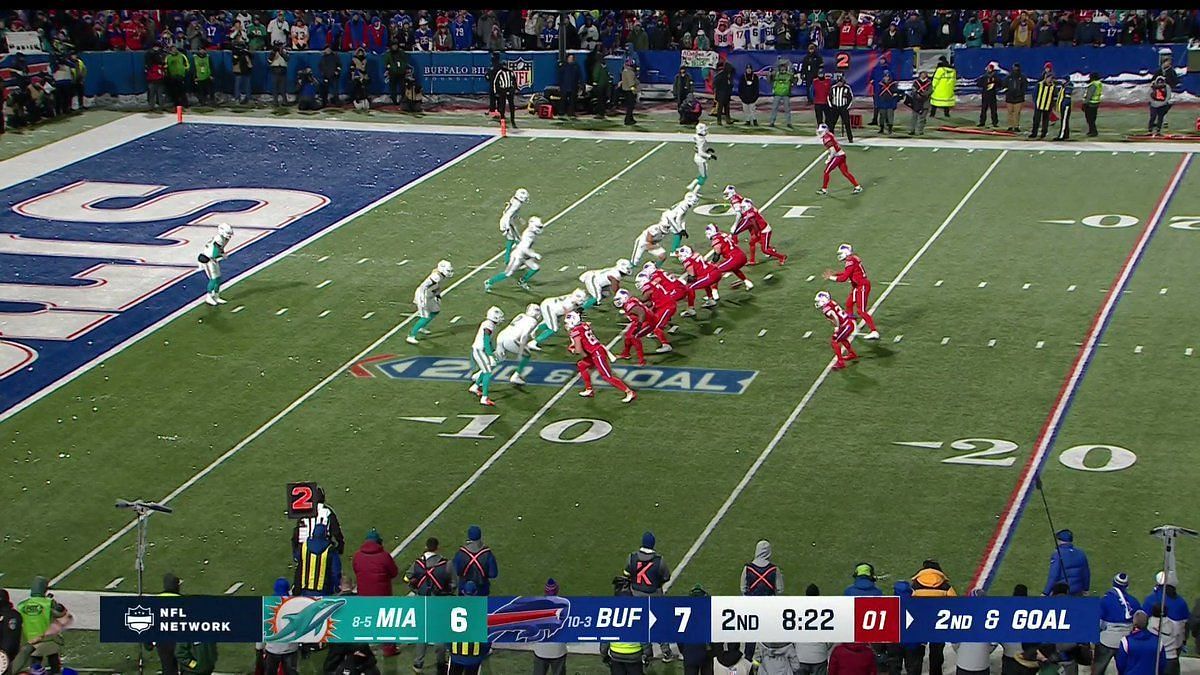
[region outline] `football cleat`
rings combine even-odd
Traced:
[[[210,293],[204,296],[204,302],[212,306],[216,306],[218,304],[214,296]]]
[[[480,397],[479,401],[481,405],[492,407],[496,406],[495,405],[494,401],[487,397]]]
[[[819,195],[826,195],[828,194],[828,190],[824,188],[822,188],[817,191],[818,196]]]
[[[847,243],[843,243],[838,247],[837,252],[837,257],[839,261],[843,261],[853,253],[852,246]]]
[[[865,335],[863,339],[870,340],[876,340],[880,339],[880,335],[878,331],[874,330]]]
[[[405,341],[409,344],[415,345],[419,344],[419,340],[415,337],[411,335],[406,337]]]
[[[567,313],[564,318],[564,324],[568,330],[573,329],[583,321],[579,313],[571,311]]]
[[[636,392],[630,389],[625,395],[622,400],[623,403],[627,403],[631,402],[637,398]]]
[[[831,297],[829,293],[824,291],[819,291],[814,298],[814,304],[818,309],[822,309],[831,301]]]
[[[481,390],[477,383],[473,383],[468,389],[469,393],[478,396],[481,394]]]
[[[717,305],[716,299],[712,298],[706,296],[702,302],[702,306],[705,308],[711,308]]]
[[[696,316],[696,311],[692,308],[688,308],[680,313],[680,316],[685,317],[692,317]]]
[[[858,194],[863,192],[863,187],[860,185],[854,187],[852,191],[853,194]]]
[[[518,188],[514,194],[514,199],[522,203],[528,202],[530,196],[528,191],[524,188]]]
[[[536,340],[531,342],[527,346],[530,351],[536,351],[540,352],[542,349]]]
[[[228,301],[224,299],[218,295],[213,295],[214,299],[216,300],[217,304],[226,304]]]
[[[591,388],[587,388],[580,392],[579,391],[579,397],[590,398],[594,397],[594,392]]]
[[[749,291],[753,289],[754,285],[751,281],[747,279],[744,283],[745,290]]]
[[[671,344],[667,343],[662,343],[655,351],[655,353],[665,353],[672,352],[673,348]]]
[[[436,271],[443,276],[448,277],[452,277],[454,273],[452,264],[447,260],[442,260],[437,263]]]
[[[510,383],[517,385],[523,385],[527,382],[521,377],[519,373],[514,373],[509,379]]]

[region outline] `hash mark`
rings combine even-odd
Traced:
[[[315,287],[319,289],[323,288],[333,282],[332,281],[331,279],[327,279],[322,282]]]
[[[806,281],[811,282],[815,279],[815,275],[811,275],[807,277]]]
[[[1074,292],[1077,287],[1073,284],[1068,286],[1067,291],[1070,292]]]
[[[458,322],[462,319],[462,315],[455,315],[450,321],[451,324],[454,324]]]
[[[356,264],[362,264],[371,259],[365,257],[358,260]]]
[[[362,319],[368,319],[374,316],[375,312],[374,311],[370,311],[363,315]]]
[[[894,337],[893,341],[894,343],[898,343],[902,340],[903,336],[902,334],[899,334]]]
[[[812,334],[812,330],[809,330],[804,333],[802,337],[805,339],[809,338]]]
[[[949,336],[943,338],[940,345],[944,345],[943,346],[948,344],[950,340]]]
[[[996,339],[990,339],[987,344],[987,345],[990,349],[994,347],[996,343]]]
[[[331,313],[331,312],[332,311],[327,309],[320,313],[318,318],[322,318],[326,316]]]
[[[116,588],[124,581],[124,577],[116,577],[105,586],[105,590],[112,590]]]
[[[978,288],[984,288],[987,286],[987,282],[986,281],[982,281],[978,284]]]
[[[713,332],[714,335],[719,335],[722,331],[723,333],[723,327],[716,327]]]
[[[767,329],[761,329],[758,333],[758,337],[762,337],[767,333]]]
[[[934,285],[935,287],[939,287],[943,285],[944,281],[945,280],[940,279],[936,281]]]
[[[288,307],[286,307],[279,309],[275,314],[276,316],[280,316],[284,314],[288,311]]]
[[[1143,350],[1143,346],[1141,345],[1136,345],[1134,351],[1135,354],[1141,354]]]
[[[332,256],[327,255],[320,257],[317,261],[318,263],[323,262],[329,259]]]
[[[763,278],[764,281],[769,280],[773,278],[773,273],[767,273]]]
[[[240,305],[231,310],[231,313],[236,313],[241,311],[245,308],[244,307],[243,305]]]
[[[1023,290],[1028,290],[1031,286],[1033,284],[1026,282],[1028,283],[1023,284],[1022,289]]]
[[[398,266],[402,266],[405,265],[411,261],[408,259],[403,259],[397,263]]]
[[[565,265],[558,269],[559,272],[563,272],[567,270],[570,267],[566,265]]]
[[[670,334],[674,334],[678,329],[678,325],[673,325],[666,331]]]
[[[1035,345],[1035,349],[1042,349],[1044,346],[1045,342],[1041,340],[1039,340]]]
[[[225,590],[224,595],[231,595],[237,592],[241,588],[243,587],[244,583],[240,581],[233,584]]]

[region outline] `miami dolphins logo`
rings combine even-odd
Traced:
[[[276,606],[264,606],[266,611],[264,637],[265,642],[284,642],[324,643],[336,637],[335,632],[337,621],[333,618],[337,611],[346,604],[345,598],[319,598],[297,596],[281,598]]]

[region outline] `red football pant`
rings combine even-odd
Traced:
[[[644,349],[642,338],[653,333],[660,342],[666,343],[666,338],[661,329],[656,329],[650,322],[636,324],[632,323],[626,328],[624,335],[624,347],[621,357],[626,359],[630,354],[631,348],[635,350],[637,355],[639,364],[644,363]]]
[[[870,284],[866,283],[859,286],[852,287],[851,293],[846,302],[846,310],[848,314],[852,315],[856,314],[863,319],[869,331],[875,331],[876,329],[873,319],[868,310],[869,302]]]
[[[846,359],[852,359],[857,358],[857,354],[853,350],[849,341],[854,329],[854,323],[851,321],[845,323],[837,328],[834,334],[831,338],[830,343],[835,355],[837,365],[844,365]]]
[[[840,155],[835,157],[832,161],[828,162],[824,170],[822,190],[828,188],[829,180],[833,169],[837,168],[856,188],[859,184],[856,179],[848,169],[844,155]]]
[[[752,234],[750,238],[749,255],[749,263],[755,264],[756,245],[761,248],[763,253],[782,262],[787,257],[778,252],[770,243],[773,233],[770,229],[757,235]]]
[[[741,271],[741,268],[747,263],[747,259],[744,253],[740,249],[736,249],[734,254],[727,256],[716,266],[717,270],[720,274],[731,273],[741,280],[746,282],[747,278]]]
[[[675,304],[665,305],[656,307],[656,320],[654,326],[654,332],[656,336],[663,336],[659,339],[665,344],[667,343],[663,332],[665,328],[670,322],[677,308]]]
[[[677,302],[682,299],[686,299],[688,308],[693,308],[695,303],[695,292],[683,284],[681,284],[676,288],[672,289],[671,294],[671,299]]]
[[[692,291],[704,289],[709,298],[713,297],[713,289],[716,288],[721,277],[721,273],[714,269],[694,279],[689,283],[688,288]]]
[[[595,368],[602,379],[615,388],[624,392],[629,392],[630,388],[613,374],[606,353],[599,351],[591,352],[577,363],[577,367],[586,389],[592,389],[592,384],[590,374],[590,369]]]

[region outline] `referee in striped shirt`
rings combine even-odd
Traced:
[[[494,73],[491,85],[496,101],[499,117],[502,121],[505,114],[506,104],[510,118],[510,125],[515,127],[515,77],[508,64],[501,61],[497,53],[493,57],[493,65],[498,67],[494,69]]]
[[[847,142],[853,143],[853,138],[849,110],[853,100],[852,88],[846,83],[844,73],[835,73],[835,80],[829,91],[829,106],[832,113],[832,119],[827,121],[830,131],[834,133],[839,119],[844,126]]]

